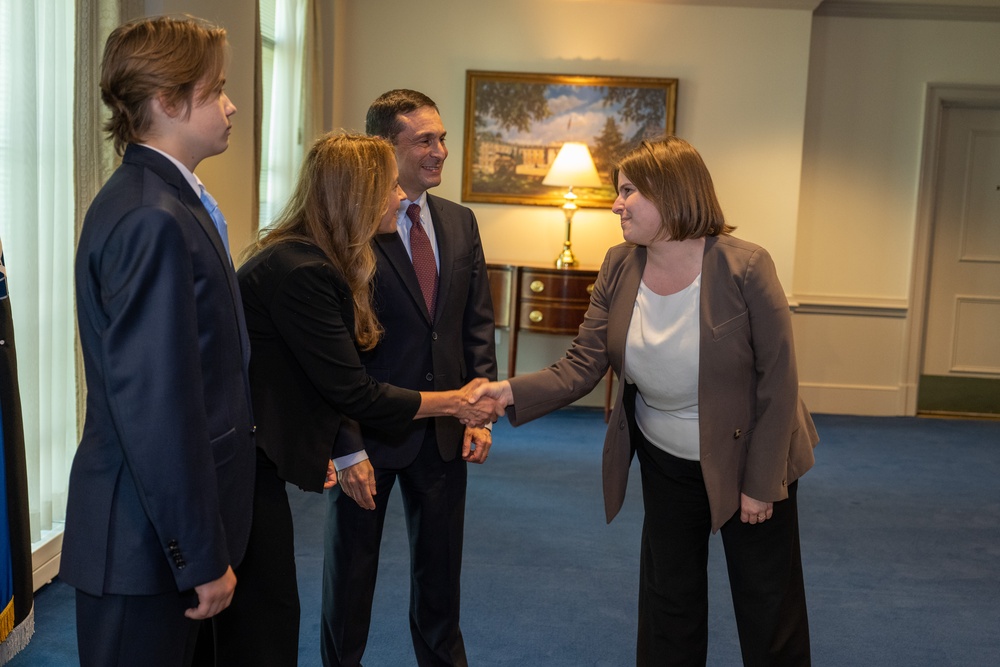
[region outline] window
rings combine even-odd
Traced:
[[[32,543],[39,543],[61,533],[65,510],[68,470],[77,445],[73,286],[74,231],[73,118],[75,6],[73,0],[39,0],[35,2],[0,2],[0,62],[18,64],[0,68],[0,215],[0,230],[8,271],[8,284],[13,314],[26,449]]]
[[[309,59],[309,42],[316,43],[315,22],[316,0],[259,0],[262,47],[263,111],[262,126],[259,225],[265,227],[272,223],[285,204],[294,187],[306,146],[311,142],[315,133],[309,124],[315,122],[317,114],[308,114],[314,94],[304,83],[309,77],[309,68],[318,65]]]
[[[259,196],[259,227],[263,228],[269,225],[273,217],[268,197],[268,182],[270,151],[269,131],[271,114],[271,99],[275,46],[275,18],[277,0],[260,0],[259,4],[262,51],[262,96],[263,102],[262,117],[261,166]]]

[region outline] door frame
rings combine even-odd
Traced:
[[[941,154],[944,110],[948,108],[994,108],[1000,110],[1000,86],[985,85],[935,84],[927,85],[922,158],[920,168],[911,279],[910,286],[906,366],[904,381],[905,399],[905,415],[916,415],[918,387],[926,336],[926,317],[935,212],[938,195],[938,171]]]

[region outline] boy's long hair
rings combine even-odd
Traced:
[[[149,104],[158,94],[166,107],[189,115],[193,103],[207,100],[223,87],[228,54],[226,31],[222,28],[190,16],[139,19],[120,26],[111,32],[106,42],[101,68],[100,88],[102,100],[112,113],[104,127],[120,156],[127,144],[143,141],[152,121]]]

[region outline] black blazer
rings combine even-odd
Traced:
[[[380,430],[398,433],[410,425],[421,401],[417,392],[380,383],[371,378],[361,364],[355,344],[353,297],[344,278],[317,246],[298,242],[281,242],[252,257],[238,272],[252,350],[250,373],[253,400],[259,428],[256,442],[276,465],[280,477],[310,491],[321,492],[343,414]]]
[[[449,390],[458,388],[476,377],[496,378],[494,318],[487,273],[477,222],[471,209],[429,194],[427,201],[435,229],[440,265],[436,314],[428,313],[412,264],[398,233],[379,234],[373,242],[376,255],[375,304],[379,319],[385,330],[384,338],[375,349],[361,354],[361,360],[371,375],[381,381],[417,390]],[[401,468],[411,463],[419,451],[427,426],[427,420],[418,420],[409,426],[402,437],[390,436],[369,427],[361,427],[361,438],[351,437],[352,429],[342,429],[337,445],[338,457],[364,447],[375,468]],[[441,455],[446,462],[454,459],[461,450],[464,427],[453,417],[440,417],[435,419],[436,435]]]
[[[83,225],[75,265],[78,319],[88,390],[85,427],[71,470],[60,576],[71,585],[90,594],[154,594],[187,589],[216,579],[241,561],[249,535],[255,465],[248,374],[249,349],[235,274],[208,212],[176,166],[154,150],[130,144],[119,167],[92,203]]]

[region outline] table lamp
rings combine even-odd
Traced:
[[[562,207],[565,216],[566,230],[563,250],[554,263],[557,268],[567,268],[577,265],[577,261],[571,250],[571,225],[573,216],[578,207],[575,202],[577,196],[573,191],[573,187],[600,187],[602,184],[587,145],[580,142],[566,142],[562,146],[546,176],[542,185],[568,187],[567,191],[564,195],[565,202]]]

